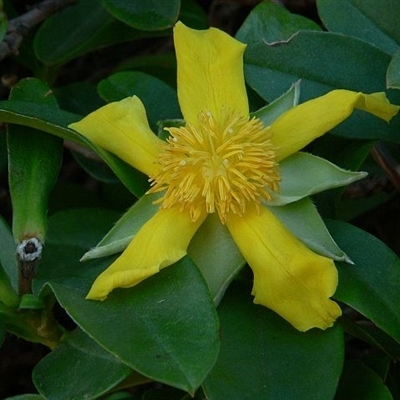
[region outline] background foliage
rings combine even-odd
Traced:
[[[215,263],[230,263],[232,275],[211,294],[198,267],[211,262],[198,249],[198,243],[192,243],[191,255],[136,287],[113,292],[105,303],[85,301],[84,296],[94,279],[116,256],[90,259],[83,264],[78,260],[91,248],[97,245],[131,205],[137,226],[148,217],[147,199],[140,199],[148,185],[146,178],[121,160],[83,139],[66,126],[102,105],[136,94],[143,100],[154,132],[181,119],[176,93],[176,63],[171,35],[177,19],[198,30],[216,25],[248,45],[245,55],[245,74],[252,112],[286,93],[300,79],[300,103],[339,87],[369,93],[383,90],[394,104],[400,104],[400,3],[396,0],[239,1],[153,0],[78,0],[33,2],[4,0],[1,4],[0,21],[1,96],[0,165],[0,397],[18,399],[190,399],[331,399],[400,399],[400,313],[399,170],[400,116],[389,124],[360,112],[312,144],[308,150],[348,169],[369,171],[369,177],[358,183],[312,196],[334,239],[355,265],[337,261],[340,282],[334,298],[342,305],[344,315],[330,330],[299,333],[273,312],[252,303],[250,292],[253,277],[234,246],[220,247],[221,232],[210,238],[207,225],[199,237],[219,250]],[[18,296],[18,277],[15,248],[26,232],[34,231],[46,244],[32,284],[33,292]],[[119,221],[117,230],[101,243],[108,244],[124,237],[126,223]]]

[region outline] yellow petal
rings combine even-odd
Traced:
[[[254,284],[252,293],[255,297],[254,302],[265,306],[275,311],[300,331],[305,331],[311,328],[316,327],[323,329],[330,327],[341,313],[340,307],[333,301],[329,299],[334,293],[337,285],[338,276],[333,261],[311,251],[288,231],[282,224],[269,210],[261,208],[260,215],[254,207],[242,217],[232,215],[227,222],[227,226],[240,250],[254,272]]]
[[[96,279],[90,291],[87,296],[88,299],[104,300],[111,291],[116,288],[126,288],[134,286],[143,280],[153,275],[163,268],[168,266],[181,259],[186,253],[187,248],[193,236],[205,218],[206,214],[202,215],[196,222],[190,220],[188,213],[179,212],[175,209],[161,209],[149,220],[145,223],[119,258]]]
[[[313,140],[329,131],[350,116],[355,108],[368,112],[384,120],[388,121],[396,114],[400,108],[389,103],[384,93],[365,94],[344,90],[333,90],[325,95],[301,104],[289,110],[280,116],[277,120],[272,123],[271,127],[274,134],[272,141],[277,148],[277,160],[279,161],[303,148]]]
[[[93,112],[78,122],[70,125],[69,127],[75,130],[98,146],[113,153],[129,164],[148,175],[153,175],[157,173],[159,168],[156,163],[156,159],[160,149],[160,144],[163,143],[151,130],[148,124],[145,108],[139,98],[133,96],[120,101],[111,103]]]
[[[181,109],[185,120],[194,125],[198,125],[198,116],[200,112],[206,110],[211,111],[217,121],[221,121],[221,110],[224,108],[245,116],[249,114],[248,104],[243,71],[243,54],[246,46],[227,34],[215,28],[211,28],[207,30],[193,30],[178,22],[174,29],[174,40],[177,58],[177,64],[178,96]]]

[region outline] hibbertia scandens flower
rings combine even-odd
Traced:
[[[217,213],[222,224],[226,226],[254,274],[253,294],[256,302],[274,310],[298,329],[304,331],[314,327],[324,329],[332,325],[341,312],[340,307],[330,299],[336,290],[338,277],[333,260],[312,251],[294,236],[265,205],[279,189],[281,179],[279,165],[288,157],[347,118],[355,108],[362,109],[388,121],[399,109],[390,104],[383,94],[366,95],[345,90],[335,90],[323,96],[294,107],[283,114],[269,126],[264,126],[260,119],[250,117],[243,72],[243,55],[246,46],[218,29],[213,28],[202,31],[193,30],[178,22],[173,30],[178,69],[178,97],[185,123],[183,127],[167,129],[170,135],[166,142],[160,139],[150,130],[142,102],[135,96],[102,107],[71,127],[99,146],[115,154],[150,177],[151,186],[149,193],[160,192],[159,209],[142,227],[119,258],[95,280],[87,298],[102,300],[116,287],[128,288],[135,285],[185,256],[190,241],[209,214]]]

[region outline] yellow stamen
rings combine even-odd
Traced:
[[[272,134],[268,127],[264,127],[259,119],[240,116],[228,111],[219,124],[207,109],[199,114],[197,127],[189,124],[184,127],[167,129],[170,134],[164,149],[160,153],[158,160],[161,167],[160,172],[151,178],[151,188],[148,193],[165,191],[164,196],[158,200],[162,208],[178,207],[181,211],[188,210],[192,220],[196,220],[204,209],[208,213],[218,212],[221,222],[225,223],[228,214],[232,212],[241,216],[246,213],[246,202],[254,202],[259,206],[261,198],[269,200],[270,196],[267,190],[278,191],[279,175],[278,166],[275,160],[275,150],[270,140]]]

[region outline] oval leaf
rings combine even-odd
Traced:
[[[339,221],[329,221],[326,225],[337,243],[351,258],[355,265],[337,263],[339,274],[339,284],[334,298],[350,306],[371,320],[379,327],[397,341],[400,342],[400,303],[399,298],[400,276],[400,259],[387,247],[375,237],[357,228]]]
[[[50,285],[59,302],[78,325],[98,343],[128,366],[146,376],[192,393],[201,383],[215,362],[219,348],[218,333],[218,321],[215,309],[206,284],[201,274],[188,258],[182,260],[132,288],[116,290],[103,302],[84,300],[95,277],[113,261],[109,259],[90,261],[84,266],[77,261],[88,246],[93,245],[110,227],[113,213],[85,210],[60,213],[49,220],[49,236],[34,285],[35,293],[39,295],[44,286]],[[81,229],[89,225],[91,229]],[[69,221],[64,226],[63,221]]]
[[[332,399],[335,393],[336,387],[342,367],[344,355],[344,343],[342,330],[339,324],[325,331],[315,329],[304,333],[296,330],[276,314],[266,308],[252,303],[249,291],[236,284],[225,296],[218,310],[221,323],[221,348],[218,360],[203,386],[208,399],[212,400],[229,399],[251,400],[258,399],[294,399],[298,400],[321,399]]]
[[[400,44],[400,32],[397,26],[398,20],[397,16],[400,14],[400,3],[396,0],[381,0],[379,3],[379,12],[377,12],[377,7],[378,3],[374,0],[364,0],[360,1],[350,0],[318,0],[317,3],[319,16],[328,30],[358,38],[373,45],[390,54],[396,51]]]
[[[131,0],[128,2],[124,0],[101,0],[104,6],[114,17],[135,28],[140,30],[149,31],[166,29],[172,27],[177,20],[180,7],[180,0],[157,1],[151,0],[144,1],[140,0]]]
[[[83,332],[78,329],[72,332],[68,332],[64,335],[62,340],[53,351],[41,360],[34,368],[32,377],[36,387],[41,394],[46,398],[55,400],[74,399],[83,399],[88,400],[97,398],[111,389],[132,373],[131,369],[122,363],[115,357],[106,351]],[[85,379],[82,379],[82,372],[84,372]]]

